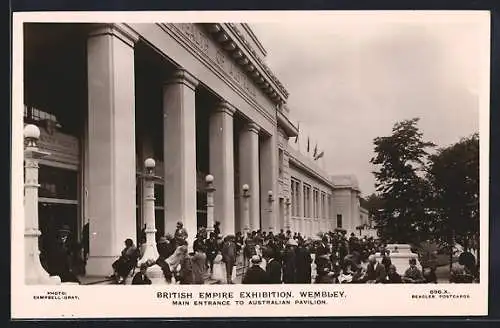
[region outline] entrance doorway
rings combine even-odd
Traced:
[[[39,242],[42,264],[45,265],[45,260],[49,254],[51,244],[56,240],[59,229],[66,228],[70,231],[70,238],[75,242],[75,246],[78,246],[81,238],[81,226],[79,220],[78,183],[78,170],[74,169],[55,167],[47,165],[40,165],[39,174],[39,181],[40,185],[39,192],[38,208],[39,212],[38,220],[39,228],[41,235]]]

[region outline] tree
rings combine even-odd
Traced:
[[[374,139],[375,155],[370,162],[379,167],[378,171],[373,172],[376,179],[376,189],[380,207],[372,213],[380,237],[389,242],[416,243],[426,239],[430,226],[428,218],[430,214],[427,203],[430,192],[430,186],[425,177],[425,168],[429,155],[426,149],[436,146],[430,142],[423,141],[423,135],[417,128],[418,118],[397,122],[393,127],[392,135],[384,137],[378,137]]]
[[[456,241],[463,246],[465,251],[472,247],[478,250],[479,230],[479,135],[476,133],[446,148],[439,149],[437,153],[430,157],[430,167],[427,175],[432,187],[433,205],[437,216],[436,225],[438,237],[443,243],[453,247]]]
[[[370,227],[372,227],[372,221],[378,211],[384,207],[383,200],[378,194],[374,193],[373,193],[367,197],[364,201],[362,206],[368,211],[370,220]]]

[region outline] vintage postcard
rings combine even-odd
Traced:
[[[12,192],[12,318],[118,318],[364,316],[410,316],[487,315],[488,302],[488,191],[490,19],[488,12],[320,11],[314,12],[21,12],[13,13]]]

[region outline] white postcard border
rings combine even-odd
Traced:
[[[127,317],[163,317],[167,318],[190,317],[271,317],[334,316],[451,316],[488,315],[488,300],[489,174],[489,119],[490,25],[489,12],[399,12],[395,15],[390,12],[366,12],[366,20],[383,14],[388,19],[409,21],[427,16],[448,14],[442,21],[482,19],[488,45],[480,59],[482,67],[482,87],[478,90],[480,105],[480,223],[481,267],[479,284],[397,285],[286,285],[251,286],[247,285],[131,286],[81,286],[65,285],[53,287],[47,286],[25,286],[24,281],[24,247],[23,236],[24,222],[23,193],[23,119],[22,115],[23,101],[23,39],[22,22],[156,22],[160,21],[177,22],[211,22],[216,21],[275,22],[285,20],[313,20],[317,23],[343,13],[343,19],[347,19],[353,12],[300,12],[296,11],[274,12],[168,12],[38,12],[13,14],[12,141],[12,221],[11,236],[12,240],[11,293],[11,318],[104,318]],[[191,306],[172,305],[172,299],[158,298],[158,293],[171,291],[193,292],[191,303],[199,299],[199,292],[232,292],[234,297],[230,306]],[[240,292],[254,292],[291,291],[294,297],[290,305],[238,305]],[[319,297],[327,304],[317,305],[293,304],[302,291],[344,292],[341,297]],[[450,295],[469,295],[465,298],[443,298],[444,290]],[[55,295],[54,300],[39,300],[36,296]],[[432,295],[436,295],[433,299],[412,297],[412,295]]]

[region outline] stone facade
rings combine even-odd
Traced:
[[[157,229],[163,233],[173,233],[177,222],[182,222],[189,234],[188,241],[194,240],[198,227],[206,224],[206,199],[204,177],[208,174],[213,175],[215,220],[221,222],[222,234],[234,234],[248,224],[250,229],[272,231],[291,229],[310,236],[317,232],[335,229],[337,211],[346,216],[345,223],[349,229],[356,226],[355,212],[359,216],[359,190],[338,188],[327,174],[289,147],[289,138],[297,136],[299,130],[288,119],[289,109],[285,106],[289,94],[264,61],[265,51],[246,24],[126,24],[27,24],[25,69],[27,90],[25,121],[39,125],[44,122],[30,109],[36,105],[49,114],[49,121],[62,122],[59,130],[49,136],[43,131],[41,147],[52,151],[53,155],[43,161],[49,167],[60,167],[63,162],[75,173],[75,199],[70,202],[63,196],[43,199],[54,212],[42,214],[41,221],[70,220],[79,240],[83,224],[89,223],[89,255],[87,273],[91,275],[108,275],[113,260],[119,255],[126,238],[136,239],[144,223],[143,161],[147,158],[154,158],[157,164],[155,173],[164,181],[155,184],[155,208]],[[306,215],[300,215],[291,198],[298,199],[292,191],[292,181],[310,185],[310,197]],[[79,105],[67,110],[58,86],[71,74],[65,89]],[[249,184],[249,223],[244,223],[241,189],[244,184]],[[75,210],[69,214],[60,208],[74,204]],[[47,223],[47,229],[57,229],[57,223]],[[36,53],[50,53],[55,56],[36,57]]]

